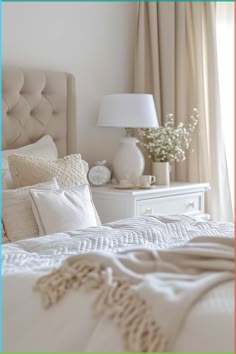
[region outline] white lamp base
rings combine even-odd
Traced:
[[[119,147],[116,153],[112,164],[114,173],[117,180],[119,182],[122,180],[128,181],[130,183],[135,185],[139,184],[140,177],[143,173],[145,165],[145,161],[143,155],[141,151],[136,144],[139,142],[135,137],[125,137],[121,139]]]

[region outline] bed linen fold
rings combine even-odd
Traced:
[[[171,249],[172,255],[176,247],[180,253],[180,248],[189,241],[199,236],[209,237],[209,243],[215,238],[233,238],[234,232],[233,224],[208,221],[202,222],[188,216],[164,216],[160,217],[148,216],[117,221],[104,225],[81,230],[76,230],[23,240],[2,246],[2,347],[4,352],[125,352],[124,337],[116,323],[105,314],[95,316],[94,309],[99,289],[92,289],[88,290],[82,286],[79,290],[71,291],[60,299],[60,303],[45,310],[40,299],[40,293],[33,290],[35,284],[37,280],[58,268],[68,259],[73,256],[87,257],[88,253],[99,254],[126,256],[126,251],[135,252],[148,250],[148,257],[153,257],[152,251],[157,252]],[[215,286],[201,296],[191,305],[191,310],[186,312],[182,321],[178,318],[180,324],[177,335],[169,330],[172,326],[168,327],[172,317],[172,308],[162,311],[160,317],[166,319],[160,325],[160,333],[167,337],[172,351],[177,352],[232,352],[234,347],[234,282],[229,280]],[[131,289],[137,287],[141,302],[144,301],[152,314],[158,314],[161,308],[156,301],[156,292],[150,289],[146,292],[145,281],[139,281],[131,285]],[[185,267],[186,257],[180,256],[178,266]],[[176,279],[177,274],[181,278],[181,273],[173,273]],[[176,338],[171,346],[171,337]],[[218,259],[222,251],[218,249]],[[148,279],[152,276],[148,274],[144,277]],[[226,262],[223,254],[222,262]],[[197,247],[202,247],[199,241]],[[190,274],[183,277],[194,276]]]
[[[83,286],[89,291],[96,290],[98,293],[94,305],[94,314],[97,316],[106,314],[119,328],[123,336],[125,350],[135,352],[156,352],[171,351],[174,341],[184,319],[193,305],[204,293],[217,286],[234,278],[234,242],[232,238],[206,237],[196,237],[186,244],[172,249],[155,251],[143,249],[135,250],[127,250],[116,254],[98,253],[90,253],[71,257],[65,261],[61,267],[38,280],[34,288],[41,293],[45,309],[55,305],[71,289],[77,289]],[[166,317],[166,312],[172,315]]]

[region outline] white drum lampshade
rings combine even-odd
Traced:
[[[128,128],[127,133],[130,128],[151,128],[158,127],[158,121],[153,96],[149,94],[114,94],[112,95],[104,96],[100,108],[97,125],[103,127],[107,127]],[[114,157],[112,165],[115,176],[118,182],[122,180],[128,181],[131,184],[135,185],[139,183],[139,177],[143,174],[145,163],[143,155],[137,145],[138,141],[135,137],[128,136],[121,139],[119,147]]]

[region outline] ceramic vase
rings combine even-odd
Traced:
[[[125,137],[121,139],[119,147],[114,157],[113,162],[113,172],[119,184],[122,180],[130,183],[133,185],[137,185],[139,182],[140,176],[143,174],[145,163],[143,155],[141,151],[137,146],[138,140],[133,137]]]
[[[170,183],[170,166],[169,162],[152,162],[152,173],[156,178],[156,184],[159,185],[169,185]]]

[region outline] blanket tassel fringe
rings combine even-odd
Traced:
[[[135,352],[166,352],[167,340],[161,332],[160,327],[153,318],[150,309],[146,303],[134,289],[132,289],[128,281],[124,279],[117,277],[112,274],[112,269],[99,265],[86,264],[86,262],[82,262],[78,259],[72,259],[70,263],[66,263],[56,270],[47,275],[40,278],[35,285],[35,289],[41,293],[44,307],[49,308],[58,302],[65,294],[70,289],[77,289],[82,286],[89,290],[94,289],[98,289],[98,295],[94,304],[94,315],[99,316],[105,314],[108,318],[112,319],[121,331],[124,341],[126,351]]]

